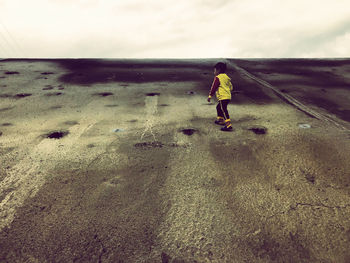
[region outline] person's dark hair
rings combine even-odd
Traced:
[[[218,62],[214,67],[216,69],[221,73],[225,73],[226,69],[226,64],[222,62]]]

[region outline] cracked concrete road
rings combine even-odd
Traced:
[[[206,98],[212,79],[213,60],[7,60],[0,62],[0,262],[328,262],[350,262],[350,138],[348,117],[350,92],[350,61],[261,60],[257,61],[229,60],[254,76],[254,79],[230,67],[228,74],[232,76],[235,91],[229,110],[234,128],[234,132],[224,133],[212,122],[215,118],[215,104],[207,103]],[[341,124],[344,128],[310,116],[288,104],[267,87],[256,81],[255,76],[298,100],[311,109]],[[266,128],[266,134],[257,134],[252,131],[253,126]],[[48,133],[58,136],[61,132],[62,138],[47,138]]]

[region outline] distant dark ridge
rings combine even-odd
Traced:
[[[338,66],[350,65],[350,58],[281,58],[283,59],[275,58],[263,58],[259,59],[229,59],[229,60],[242,66],[248,66],[253,64],[255,65],[262,64],[277,68],[282,67],[289,66],[287,67],[306,66],[331,67]]]
[[[206,83],[212,78],[211,74],[215,61],[203,60],[184,60],[176,59],[172,60],[154,59],[138,59],[116,60],[97,60],[93,59],[63,60],[54,60],[62,67],[71,71],[60,78],[61,82],[72,84],[90,85],[95,83],[118,82],[136,83],[155,82],[182,82],[193,81]]]

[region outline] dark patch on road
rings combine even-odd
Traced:
[[[267,132],[267,128],[263,126],[252,126],[254,127],[249,127],[248,130],[252,131],[256,134],[260,135],[262,134],[266,134]]]
[[[343,110],[339,109],[339,105],[336,103],[327,98],[323,97],[314,96],[310,94],[308,94],[300,98],[298,98],[300,101],[309,104],[315,105],[328,111],[334,114],[343,120],[350,122],[350,110]]]
[[[313,184],[315,183],[315,176],[311,175],[312,174],[307,173],[305,177],[307,180],[308,181]]]
[[[4,108],[0,108],[0,112],[6,111],[9,110],[10,110],[14,107],[6,107]]]
[[[128,84],[121,84],[118,86],[127,87],[130,85]]]
[[[53,72],[42,72],[41,75],[48,75],[55,74]]]
[[[58,105],[50,107],[50,109],[59,109],[63,107],[61,105]]]
[[[160,96],[160,93],[146,93],[146,96]]]
[[[60,77],[60,81],[67,83],[79,84],[83,85],[88,84],[114,82],[138,83],[157,82],[175,82],[179,80],[184,81],[193,81],[206,82],[208,77],[202,74],[204,69],[212,68],[214,62],[195,60],[189,60],[139,59],[117,60],[80,59],[79,60],[69,59],[54,60],[70,72]]]
[[[163,253],[162,251],[161,256],[162,263],[170,263],[171,261],[171,257],[167,254],[164,252]]]
[[[63,87],[59,87],[58,90],[64,90],[64,88]]]
[[[69,134],[69,132],[67,131],[55,131],[50,133],[49,133],[45,135],[46,138],[55,139],[60,139]]]
[[[114,104],[107,104],[109,105],[105,105],[105,107],[118,107],[120,105]]]
[[[134,146],[138,148],[161,148],[165,145],[161,142],[157,141],[152,141],[154,142],[148,142],[136,143]]]
[[[64,93],[59,92],[55,92],[53,93],[48,93],[44,95],[49,97],[52,96],[59,96],[63,94]]]
[[[13,126],[13,124],[11,123],[2,123],[1,126],[5,126],[3,127],[9,126]]]
[[[65,122],[64,123],[64,124],[69,125],[75,125],[80,124],[76,121],[67,121]]]
[[[19,72],[15,71],[6,71],[5,74],[9,75],[20,74]]]
[[[45,86],[42,90],[51,90],[55,88],[50,85]]]
[[[187,144],[181,144],[175,143],[172,143],[168,144],[169,147],[180,148],[178,147],[183,148],[187,148],[191,145]]]
[[[159,106],[165,107],[170,106],[169,104],[160,104]]]
[[[255,75],[265,80],[275,87],[282,88],[282,92],[288,93],[289,88],[283,88],[293,85],[293,91],[300,91],[302,95],[294,94],[295,98],[301,102],[307,104],[315,105],[322,108],[335,115],[341,119],[350,122],[350,116],[349,111],[339,110],[339,108],[343,108],[342,105],[337,105],[338,101],[334,98],[330,97],[320,96],[321,93],[325,93],[330,90],[335,88],[339,89],[348,90],[349,85],[348,83],[349,79],[345,76],[334,73],[336,67],[350,66],[350,60],[348,59],[335,60],[319,59],[268,59],[264,60],[260,60],[259,62],[250,60],[232,60],[238,65]],[[270,72],[277,76],[275,78],[269,76]],[[277,78],[279,74],[281,78]]]
[[[104,97],[113,95],[113,93],[109,92],[99,92],[101,93],[96,93],[92,95]]]
[[[0,136],[2,136],[3,132],[1,130],[0,132]]]
[[[92,148],[97,147],[93,144],[89,144],[88,143],[87,148]]]
[[[13,96],[10,94],[0,94],[0,98],[9,98]]]
[[[193,134],[198,132],[198,130],[190,128],[188,129],[182,129],[181,132],[186,135],[190,136],[193,135]]]
[[[83,159],[78,164],[76,159],[68,159],[64,162],[58,162],[48,175],[53,175],[34,197],[26,200],[22,207],[16,211],[16,217],[11,226],[0,233],[0,258],[6,262],[22,262],[32,258],[40,262],[135,262],[135,255],[142,255],[136,259],[152,262],[160,261],[160,252],[155,256],[150,255],[150,251],[156,248],[158,238],[157,234],[160,225],[164,222],[171,204],[163,198],[167,177],[167,166],[169,162],[171,150],[166,147],[146,149],[139,149],[132,146],[137,142],[137,135],[133,141],[116,139],[113,143],[103,147],[106,152]],[[129,161],[124,164],[120,162],[114,152],[127,156]],[[159,141],[168,141],[173,137],[169,136]],[[116,160],[119,165],[114,165],[111,161]],[[95,150],[85,147],[86,152]]]
[[[128,122],[133,123],[139,121],[135,119],[127,121]]]
[[[29,93],[18,93],[20,94],[16,94],[15,97],[20,98],[22,98],[27,97],[33,95]]]
[[[231,103],[234,104],[245,104],[247,103],[252,104],[250,103],[263,104],[270,103],[276,101],[276,98],[272,97],[269,93],[265,93],[266,89],[263,89],[258,83],[250,81],[247,81],[247,79],[242,77],[239,73],[235,72],[234,73],[230,75],[234,89],[239,88],[239,93],[234,93],[232,94]]]
[[[187,94],[190,95],[195,95],[197,93],[193,91],[188,91]]]

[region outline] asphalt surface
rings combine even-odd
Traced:
[[[266,86],[260,84],[230,66],[228,71],[234,86],[233,98],[228,108],[234,128],[234,132],[223,132],[213,122],[216,116],[215,103],[205,101],[213,78],[213,66],[217,60],[1,60],[0,68],[0,262],[350,262],[350,134],[349,130],[350,60],[229,60],[234,64],[302,102],[308,107],[342,124],[343,128],[313,117],[287,103]]]

